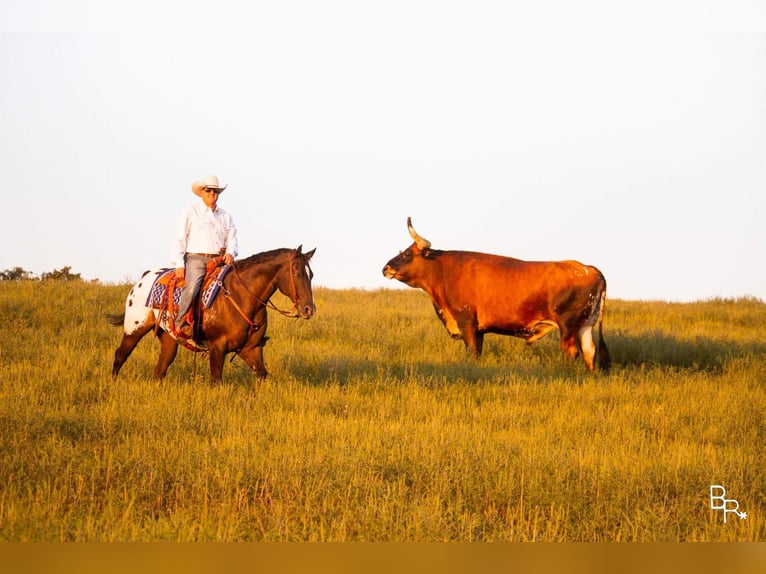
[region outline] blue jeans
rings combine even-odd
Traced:
[[[179,308],[176,317],[176,321],[180,321],[187,312],[192,302],[199,292],[202,283],[206,275],[206,268],[209,257],[198,255],[186,255],[185,260],[185,284],[182,290],[179,303]]]

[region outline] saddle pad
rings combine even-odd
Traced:
[[[167,307],[165,295],[175,271],[173,268],[164,268],[156,277],[147,297],[146,307],[158,309]],[[214,300],[220,289],[220,283],[231,269],[231,265],[221,267],[217,268],[215,272],[207,276],[203,282],[203,286],[201,290],[201,300],[204,308],[208,308]],[[175,287],[173,294],[173,303],[174,309],[179,304],[182,287]]]

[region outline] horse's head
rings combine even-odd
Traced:
[[[310,319],[316,311],[314,302],[311,282],[313,275],[309,262],[315,252],[316,248],[306,253],[302,253],[302,244],[289,255],[289,273],[285,272],[279,274],[278,281],[278,288],[285,295],[291,298],[294,304],[293,316],[305,319]]]

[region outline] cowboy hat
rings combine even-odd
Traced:
[[[218,179],[216,176],[208,175],[210,176],[206,176],[201,180],[196,181],[192,183],[192,190],[195,195],[200,196],[205,189],[213,189],[222,192],[226,189],[226,185],[220,187]]]

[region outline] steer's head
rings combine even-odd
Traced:
[[[382,271],[383,275],[389,279],[396,279],[410,286],[414,287],[418,286],[418,282],[424,277],[424,265],[426,265],[431,252],[431,242],[419,236],[412,226],[410,216],[407,220],[408,230],[414,241],[409,247],[387,262]]]

